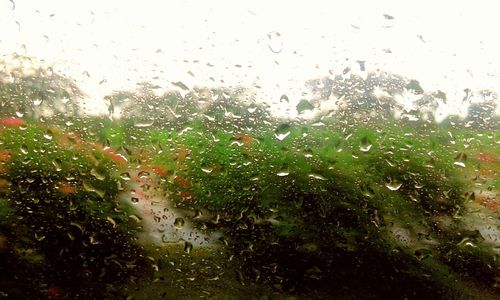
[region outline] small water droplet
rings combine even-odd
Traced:
[[[360,146],[360,151],[365,152],[369,152],[372,146],[371,143],[370,145],[364,146]]]
[[[150,121],[140,122],[134,123],[134,127],[139,128],[146,128],[152,126],[154,124],[154,120],[152,120]]]
[[[194,219],[200,219],[203,215],[203,214],[200,210],[196,210],[194,215],[193,218]]]
[[[90,172],[90,174],[96,178],[97,179],[102,181],[103,180],[107,177],[106,176],[100,173],[94,168],[92,168]]]
[[[288,104],[289,100],[289,99],[287,95],[283,94],[280,98],[280,102],[287,102]]]
[[[402,183],[395,179],[391,178],[389,178],[385,185],[388,189],[392,191],[396,191],[400,189],[402,185]]]
[[[36,233],[35,234],[35,238],[37,241],[41,241],[45,239],[45,235],[40,234]]]
[[[62,162],[58,159],[54,159],[52,162],[52,163],[58,172],[62,170]]]
[[[268,34],[268,46],[270,50],[274,53],[278,54],[278,53],[282,52],[283,48],[283,42],[280,33],[274,31],[269,33]]]
[[[43,135],[44,138],[48,140],[52,140],[53,138],[53,133],[49,128]]]
[[[125,172],[120,174],[120,178],[124,180],[128,180],[127,181],[131,179],[130,176],[129,172]]]
[[[212,173],[213,169],[213,167],[205,165],[202,165],[201,168],[202,171],[208,174]]]
[[[280,170],[277,174],[277,176],[284,177],[284,176],[288,176],[290,172],[289,171],[288,164],[287,166],[286,164],[282,166]]]
[[[374,190],[369,186],[365,184],[364,183],[361,187],[361,191],[363,195],[367,197],[372,198],[375,194]]]
[[[116,228],[116,224],[117,225],[115,220],[112,218],[108,216],[107,218],[106,216],[106,220],[114,227],[112,228]]]
[[[139,202],[139,198],[135,197],[131,197],[131,202],[134,203],[138,203]]]
[[[189,253],[187,254],[191,253],[192,249],[193,249],[193,245],[189,242],[186,241],[184,244],[184,252]]]
[[[454,165],[454,166],[462,168],[464,168],[466,167],[465,163],[467,159],[467,155],[463,152],[459,152],[461,153],[458,153],[454,160],[455,160]]]
[[[369,152],[372,147],[372,143],[369,141],[367,137],[363,137],[361,140],[360,148],[359,148],[361,152]]]
[[[129,215],[129,218],[135,222],[139,224],[141,222],[141,218],[134,214],[130,214],[132,215]]]
[[[308,177],[311,178],[324,181],[325,180],[327,179],[321,175],[317,174],[309,174]]]
[[[28,154],[29,152],[27,145],[23,144],[22,146],[21,144],[20,150],[22,154]]]
[[[146,171],[142,171],[138,173],[138,177],[142,179],[148,178],[150,175],[150,173]]]
[[[39,106],[43,103],[43,99],[36,99],[33,101],[33,105],[35,106]]]
[[[174,221],[174,226],[179,229],[183,228],[185,222],[183,218],[176,218]]]
[[[102,198],[104,197],[105,193],[104,191],[97,189],[91,185],[88,181],[84,180],[82,183],[84,190],[88,192],[94,192],[99,196]]]

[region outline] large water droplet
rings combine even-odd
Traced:
[[[285,133],[275,133],[275,138],[279,140],[279,141],[283,141],[290,133],[290,131],[289,131]]]
[[[314,108],[314,106],[308,101],[304,99],[303,99],[296,105],[296,109],[299,114],[303,113],[305,111],[309,110],[313,110]]]
[[[275,131],[275,138],[279,140],[279,141],[283,141],[284,139],[290,135],[290,125],[286,123],[283,123],[278,126]]]

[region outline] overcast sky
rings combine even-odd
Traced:
[[[116,89],[130,89],[139,81],[151,81],[165,87],[173,87],[170,82],[181,81],[190,87],[194,85],[229,85],[260,86],[259,95],[271,102],[278,102],[281,94],[287,94],[292,102],[300,100],[305,80],[340,72],[347,66],[359,71],[358,61],[365,61],[367,71],[381,69],[419,80],[424,89],[429,91],[439,89],[447,93],[450,105],[442,110],[464,110],[462,103],[465,88],[477,89],[486,88],[500,91],[500,50],[498,6],[494,1],[388,1],[127,1],[31,1],[1,0],[0,5],[0,54],[18,53],[38,58],[55,65],[55,69],[75,79],[92,101],[89,109],[105,105],[101,97]]]

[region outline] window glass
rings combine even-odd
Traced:
[[[8,1],[0,3],[0,270],[0,298],[13,299],[365,299],[498,299],[500,295],[500,107],[498,22],[494,2],[475,3],[421,1],[410,4],[396,1],[294,1],[83,1]]]

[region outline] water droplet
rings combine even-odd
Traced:
[[[289,131],[285,133],[275,133],[275,138],[279,140],[279,141],[283,141],[290,133],[290,131]]]
[[[104,191],[100,190],[97,189],[93,187],[90,183],[85,180],[82,183],[84,190],[88,192],[94,192],[99,196],[102,198],[104,197],[105,193]]]
[[[53,132],[49,129],[44,133],[43,137],[48,140],[52,140],[53,138]]]
[[[23,144],[22,146],[21,144],[20,150],[22,154],[28,154],[29,152],[27,145]]]
[[[308,101],[304,99],[303,99],[297,104],[296,109],[299,114],[303,113],[305,111],[314,109],[314,106]]]
[[[200,210],[196,210],[194,215],[193,218],[194,219],[200,219],[203,215],[203,214]]]
[[[274,31],[269,33],[268,34],[268,40],[269,38],[268,45],[269,49],[274,53],[278,54],[279,53],[283,50],[283,42],[280,33]]]
[[[193,247],[192,243],[186,241],[184,244],[184,252],[188,254],[190,254],[193,248]]]
[[[128,180],[127,181],[131,179],[130,176],[129,172],[125,172],[121,174],[120,173],[120,178],[124,180]]]
[[[201,168],[202,171],[208,174],[212,173],[213,169],[213,167],[205,165],[202,165]]]
[[[176,82],[172,82],[172,85],[176,86],[186,91],[189,90],[189,87],[182,82],[180,81]]]
[[[100,243],[94,236],[90,236],[90,242],[92,245],[96,245]]]
[[[372,146],[371,143],[370,145],[364,146],[360,146],[360,151],[365,152],[371,151],[370,150]]]
[[[130,216],[129,214],[129,218],[138,224],[141,222],[141,218],[134,214],[131,214]]]
[[[35,106],[39,106],[43,103],[43,99],[36,99],[33,101],[33,105]]]
[[[181,229],[185,226],[184,225],[185,222],[183,218],[176,218],[174,221],[174,226],[179,229]]]
[[[134,203],[138,203],[139,202],[139,198],[135,197],[131,197],[131,202]]]
[[[148,178],[150,175],[150,173],[146,171],[142,171],[138,173],[138,177],[142,179]]]
[[[36,233],[35,234],[35,238],[37,241],[41,241],[45,239],[45,235],[40,234]]]
[[[389,178],[385,185],[388,189],[392,191],[396,191],[400,189],[402,185],[402,183],[395,179],[391,178]]]
[[[139,122],[134,123],[134,127],[139,128],[146,128],[152,126],[154,124],[154,120],[149,120],[151,121]]]
[[[360,148],[359,148],[361,152],[369,152],[372,147],[372,145],[370,141],[369,141],[367,137],[363,137],[361,140]]]
[[[115,220],[108,216],[107,218],[106,216],[106,220],[114,227],[112,228],[116,228],[116,224],[117,225]]]
[[[84,229],[82,225],[74,222],[70,222],[70,226],[71,225],[75,227],[82,233],[84,232]]]
[[[289,175],[289,171],[288,164],[287,166],[286,164],[282,166],[280,170],[277,174],[277,176],[284,177],[284,176],[288,176]]]
[[[62,162],[58,159],[54,159],[52,162],[52,163],[58,172],[62,170]]]
[[[308,177],[311,178],[324,181],[325,180],[327,179],[321,175],[317,174],[309,174]]]
[[[90,172],[90,174],[96,178],[97,179],[102,181],[103,180],[107,177],[106,176],[100,173],[94,168],[92,168]]]
[[[290,135],[290,128],[291,126],[287,123],[283,123],[278,126],[275,131],[275,138],[279,140],[279,141],[283,141],[284,139]]]
[[[375,193],[371,187],[365,184],[364,183],[361,187],[361,191],[364,196],[371,198],[375,195]]]
[[[458,153],[454,160],[455,160],[454,165],[454,166],[462,168],[464,168],[466,167],[465,163],[467,159],[467,155],[463,152],[459,152],[461,153]]]

